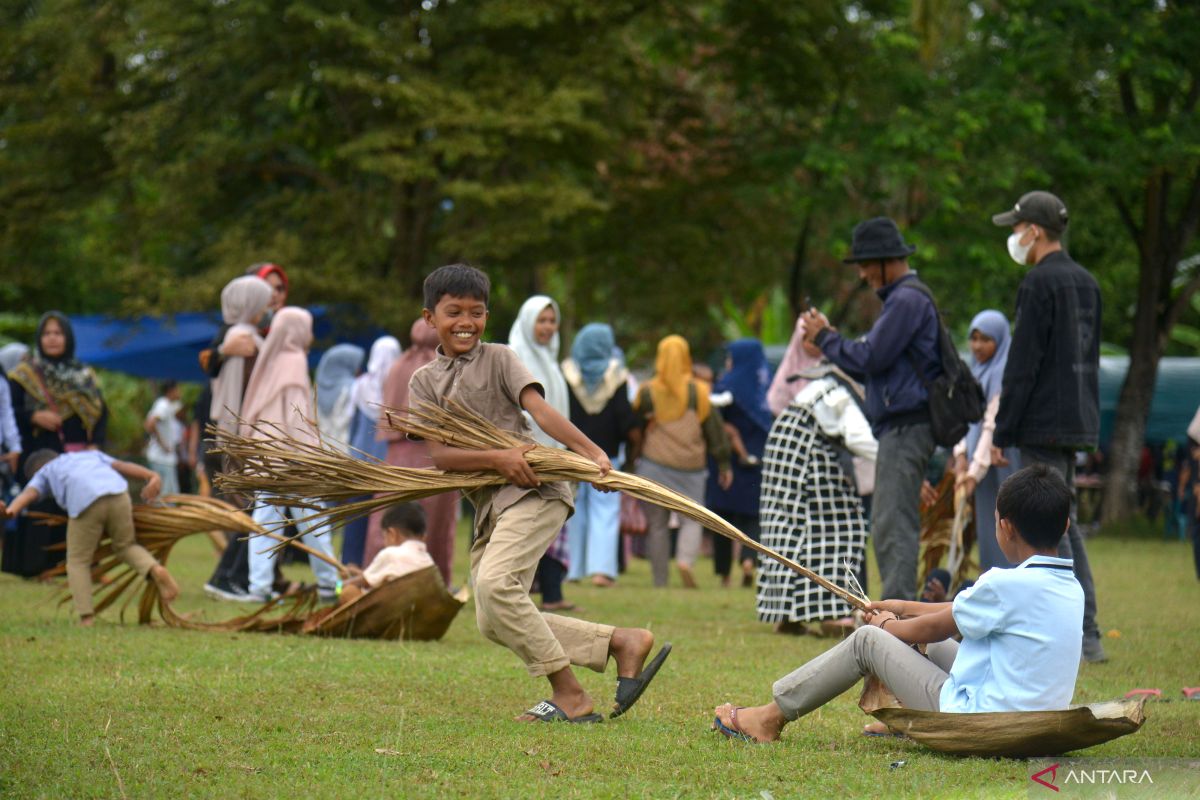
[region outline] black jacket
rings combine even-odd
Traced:
[[[1099,424],[1098,376],[1101,314],[1101,298],[1098,284],[1091,274],[1061,250],[1047,255],[1027,274],[1018,291],[1014,333],[1004,376],[993,441],[996,446],[1039,446],[1074,450],[1095,448],[1098,442]]]

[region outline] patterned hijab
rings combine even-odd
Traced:
[[[30,399],[34,400],[38,410],[54,408],[63,419],[78,416],[90,436],[103,413],[103,397],[93,371],[75,358],[76,343],[73,329],[68,318],[59,311],[49,311],[42,315],[38,325],[34,350],[26,354],[12,371],[10,378],[20,384]],[[52,320],[56,321],[63,332],[65,341],[64,351],[59,356],[51,357],[42,350],[42,339],[46,326]]]
[[[661,340],[657,348],[655,376],[646,384],[649,389],[653,406],[654,419],[661,423],[668,423],[683,417],[688,407],[688,387],[693,384],[696,390],[697,414],[702,423],[710,413],[710,386],[703,381],[694,379],[692,371],[693,366],[688,342],[679,335],[670,335]]]
[[[732,393],[735,404],[763,430],[769,432],[773,421],[773,416],[767,402],[767,394],[771,381],[771,373],[762,344],[757,339],[747,338],[729,344],[728,351],[732,366],[713,387],[716,393],[728,391]]]
[[[768,403],[772,414],[779,415],[789,405],[798,392],[804,388],[808,381],[804,379],[790,383],[786,379],[819,364],[821,359],[812,357],[805,352],[803,345],[805,330],[804,318],[800,317],[797,321],[790,341],[783,359],[775,373],[768,394]]]

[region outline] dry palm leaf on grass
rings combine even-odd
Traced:
[[[435,567],[386,582],[353,601],[333,609],[320,607],[314,588],[281,599],[264,603],[251,613],[216,622],[201,621],[179,613],[161,599],[155,582],[140,579],[136,572],[113,554],[111,540],[105,537],[97,548],[93,573],[96,614],[102,612],[124,596],[121,613],[137,599],[140,624],[150,624],[155,607],[169,627],[222,632],[281,632],[323,636],[383,639],[440,639],[466,600],[464,592],[453,596],[447,592]],[[191,495],[169,495],[152,505],[136,505],[133,509],[136,540],[165,566],[173,546],[185,537],[220,530],[240,535],[267,536],[321,559],[344,573],[346,568],[336,560],[277,533],[263,529],[251,517],[222,500]],[[45,574],[50,578],[66,571],[62,564]],[[69,590],[60,602],[70,601]],[[56,523],[64,520],[43,515]]]
[[[260,493],[259,501],[311,510],[309,519],[337,525],[396,503],[416,500],[452,490],[468,491],[507,484],[506,479],[496,472],[446,472],[438,470],[395,467],[367,456],[364,461],[344,453],[317,437],[314,443],[293,439],[275,425],[259,423],[248,436],[217,430],[218,449],[230,458],[236,469],[218,476],[217,483],[225,492]],[[703,506],[659,484],[636,475],[614,470],[602,477],[593,461],[574,452],[535,445],[524,456],[541,481],[585,481],[604,489],[621,492],[686,516],[715,532],[784,565],[825,588],[860,610],[866,610],[869,601],[757,542]],[[426,404],[408,409],[381,408],[380,428],[462,449],[487,450],[527,447],[533,443],[504,430],[455,403],[448,409]],[[369,499],[346,502],[369,495]]]
[[[156,504],[134,505],[133,512],[136,541],[166,567],[172,547],[187,536],[221,530],[241,535],[263,535],[283,541],[286,537],[265,530],[243,512],[221,500],[192,495],[167,495]],[[105,536],[96,549],[92,574],[95,613],[100,614],[124,597],[120,610],[121,619],[130,604],[137,600],[139,623],[148,624],[156,607],[165,622],[173,627],[224,630],[246,630],[245,622],[252,619],[256,625],[267,620],[267,612],[280,606],[274,603],[265,604],[253,614],[223,623],[196,622],[178,614],[167,604],[162,602],[155,581],[144,580],[129,566],[114,554],[111,539]],[[269,627],[287,626],[292,623],[299,627],[315,605],[315,596],[302,592],[283,607],[284,615],[270,618]],[[341,564],[297,542],[293,545],[344,570]],[[45,578],[65,574],[65,563],[45,572]],[[55,523],[64,522],[61,518],[39,515]],[[68,589],[60,602],[69,602],[71,596]],[[65,544],[59,544],[56,549],[65,549]]]

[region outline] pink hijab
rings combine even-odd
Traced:
[[[248,425],[260,421],[268,421],[279,425],[283,432],[295,438],[306,440],[312,439],[312,431],[300,417],[313,418],[312,389],[308,368],[307,350],[313,339],[313,317],[307,310],[297,307],[284,307],[277,312],[273,318],[270,330],[260,351],[248,383],[242,406],[243,425],[241,431],[246,436]]]
[[[776,372],[768,392],[768,404],[773,414],[777,416],[783,412],[795,396],[809,381],[802,379],[789,383],[786,378],[819,364],[821,359],[812,357],[805,352],[802,344],[805,332],[805,325],[803,317],[799,317],[784,357]]]
[[[439,340],[436,330],[422,319],[418,319],[411,325],[409,349],[403,352],[393,363],[384,382],[382,401],[384,406],[399,409],[406,408],[409,404],[409,386],[412,376],[416,370],[435,359]],[[403,434],[381,429],[377,435],[378,440],[398,441],[404,438]]]

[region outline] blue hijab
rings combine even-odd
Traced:
[[[765,431],[769,431],[772,425],[773,417],[767,401],[767,393],[771,383],[771,371],[762,344],[756,339],[748,338],[735,341],[728,346],[731,367],[714,385],[714,393],[731,392],[735,402],[747,416]]]
[[[987,362],[979,363],[972,358],[971,371],[983,390],[985,401],[990,402],[1001,391],[1003,375],[1009,352],[1011,340],[1009,323],[1004,314],[999,311],[990,309],[978,313],[973,319],[970,326],[971,331],[977,331],[996,342],[996,349],[993,355]],[[978,444],[982,431],[982,422],[970,424],[966,439],[968,458],[972,457]]]
[[[332,412],[343,393],[350,390],[362,365],[365,354],[363,348],[356,345],[343,343],[335,345],[324,353],[321,357],[316,370],[316,390],[318,407],[322,413],[327,415]]]
[[[603,323],[591,323],[581,328],[572,345],[571,356],[578,366],[586,389],[590,392],[595,389],[603,378],[614,356],[615,340],[611,326]]]

